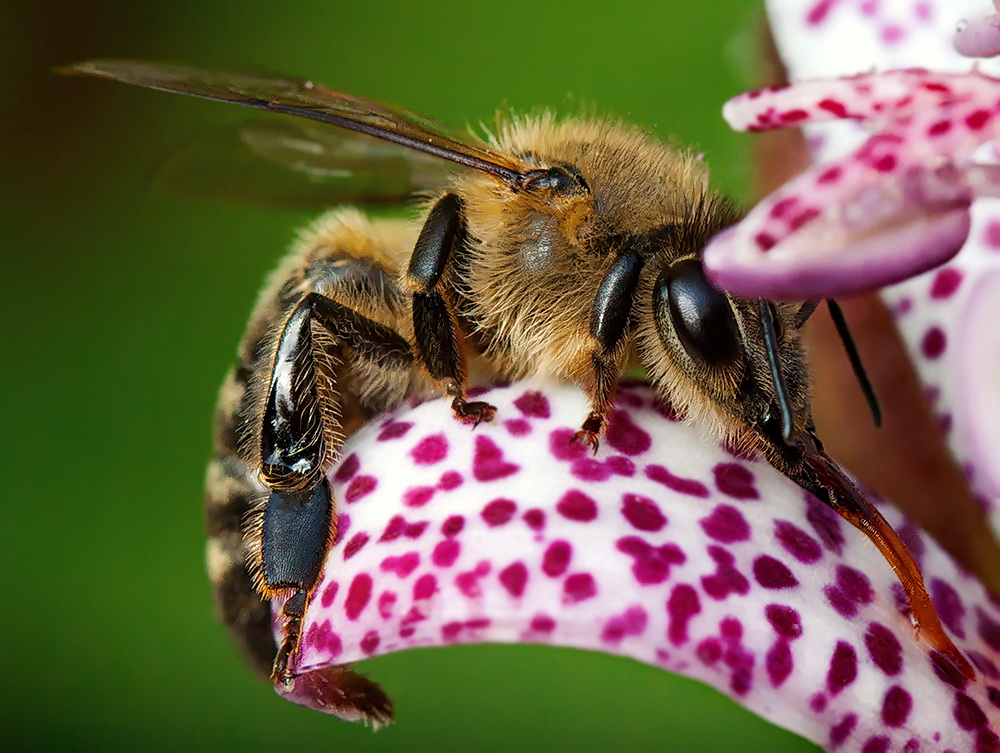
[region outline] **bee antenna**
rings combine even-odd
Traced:
[[[819,304],[819,300],[808,300],[802,304],[796,313],[794,321],[795,330],[801,328],[815,311]]]
[[[765,349],[775,391],[776,401],[780,411],[782,437],[787,444],[791,443],[794,424],[794,413],[791,407],[783,374],[781,370],[778,353],[778,345],[774,319],[774,312],[771,303],[762,299],[758,304],[759,316],[765,343]]]
[[[880,427],[882,423],[882,414],[878,398],[864,368],[857,348],[849,329],[841,308],[834,299],[826,299],[831,318],[834,323],[857,380],[868,404],[875,426]]]

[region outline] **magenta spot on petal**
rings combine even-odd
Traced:
[[[895,24],[886,24],[881,31],[881,37],[884,42],[891,45],[902,41],[905,36],[903,28]],[[874,750],[872,751],[863,751],[863,753],[879,753]]]
[[[345,513],[341,513],[336,516],[336,530],[333,543],[335,545],[339,543],[346,535],[350,529],[351,523],[350,515]]]
[[[828,703],[828,699],[825,693],[820,692],[815,694],[810,698],[809,705],[811,710],[818,714],[824,712]]]
[[[874,160],[871,165],[877,172],[884,173],[892,172],[896,168],[898,161],[895,154],[885,154]]]
[[[770,648],[765,658],[765,668],[772,686],[776,688],[781,686],[790,675],[794,667],[794,663],[789,642],[785,640],[777,640]]]
[[[967,650],[966,654],[975,667],[987,677],[991,679],[995,679],[1000,678],[1000,670],[994,662],[982,653],[974,650]]]
[[[526,566],[521,562],[515,562],[505,568],[498,573],[498,577],[500,582],[512,597],[519,598],[523,595],[526,585],[528,577],[528,572]]]
[[[473,474],[478,481],[485,482],[501,479],[516,473],[519,469],[518,465],[506,461],[501,449],[493,440],[488,437],[480,435],[476,437],[473,465]]]
[[[383,620],[387,620],[391,618],[398,597],[395,592],[389,591],[384,591],[379,597],[377,606],[379,614]]]
[[[835,748],[843,744],[851,734],[856,726],[858,721],[857,715],[853,713],[849,713],[833,726],[830,731],[830,747]]]
[[[667,519],[653,500],[643,496],[632,494],[625,494],[623,498],[622,513],[626,520],[635,528],[642,531],[653,532],[661,530],[667,523]]]
[[[801,636],[802,632],[801,618],[798,612],[789,606],[776,604],[768,604],[765,609],[765,616],[777,635],[788,640],[794,640]]]
[[[897,685],[889,688],[884,697],[881,712],[882,720],[887,727],[900,727],[905,723],[912,708],[912,698],[909,692]]]
[[[350,453],[341,463],[334,474],[333,479],[338,482],[344,482],[349,480],[356,474],[360,467],[359,459],[355,453]]]
[[[729,551],[721,547],[713,545],[708,547],[707,551],[716,564],[716,571],[713,575],[702,577],[701,582],[706,593],[715,600],[723,600],[732,593],[745,595],[749,592],[750,584],[746,577],[734,567],[735,558]]]
[[[377,481],[375,477],[364,475],[355,478],[350,482],[344,494],[344,499],[347,504],[353,503],[374,491],[377,486]]]
[[[931,284],[931,298],[947,298],[954,293],[962,282],[962,273],[953,267],[949,267],[946,269],[940,269],[934,276],[934,280]]]
[[[432,561],[436,566],[444,568],[452,566],[459,556],[461,549],[459,542],[454,539],[450,538],[439,542],[436,545],[432,553]]]
[[[715,483],[720,492],[737,499],[759,499],[759,494],[754,485],[754,475],[747,467],[734,463],[720,463],[713,468]]]
[[[768,251],[776,245],[777,241],[772,235],[764,232],[760,232],[754,237],[754,241],[760,249],[764,252]]]
[[[817,176],[817,182],[820,184],[827,184],[837,182],[842,175],[842,167],[834,165],[828,168]]]
[[[378,648],[380,641],[379,633],[373,630],[367,632],[363,637],[360,643],[361,650],[366,654],[371,655]]]
[[[343,552],[343,558],[345,561],[351,558],[361,550],[368,542],[370,537],[366,532],[358,532],[345,544]]]
[[[921,350],[925,357],[932,360],[940,357],[944,351],[946,344],[946,336],[942,329],[935,325],[927,330],[921,342]]]
[[[347,618],[353,621],[356,620],[367,605],[371,596],[373,582],[371,576],[366,573],[360,573],[355,576],[350,585],[345,601],[345,611]]]
[[[708,497],[710,493],[707,487],[699,481],[675,476],[664,467],[659,465],[648,465],[645,469],[645,474],[647,478],[659,483],[676,492],[693,496],[704,498]]]
[[[876,622],[871,622],[864,636],[865,645],[874,664],[884,673],[891,676],[899,674],[902,669],[902,647],[896,636],[886,627]]]
[[[524,521],[528,527],[535,531],[540,531],[544,528],[545,522],[545,512],[542,510],[537,508],[533,508],[526,511],[523,516]]]
[[[442,524],[440,529],[442,534],[446,537],[453,537],[463,530],[465,523],[464,517],[459,515],[454,515],[448,517]]]
[[[799,197],[794,195],[783,198],[777,201],[770,209],[770,215],[775,218],[780,218],[796,205],[799,203]]]
[[[517,437],[521,437],[526,436],[531,433],[532,429],[530,423],[524,419],[511,419],[504,421],[503,425],[512,436]]]
[[[481,517],[488,526],[493,527],[499,526],[505,524],[511,520],[515,513],[517,508],[516,503],[508,499],[500,498],[491,501],[484,507],[481,513]]]
[[[844,104],[836,100],[827,98],[822,100],[818,103],[818,107],[823,110],[830,113],[837,118],[846,118],[848,115],[848,111]]]
[[[320,599],[321,605],[324,609],[328,608],[333,604],[339,588],[339,584],[335,581],[332,581],[324,588]]]
[[[976,609],[977,619],[977,628],[979,635],[987,645],[995,651],[1000,651],[1000,623],[994,620],[986,612],[979,608]]]
[[[623,614],[614,616],[606,621],[602,630],[601,640],[608,643],[618,643],[626,637],[640,635],[645,631],[648,621],[648,616],[645,610],[640,606],[631,606]]]
[[[572,489],[565,493],[556,506],[557,511],[565,518],[578,522],[588,522],[593,520],[597,517],[598,511],[595,501],[580,491]]]
[[[987,691],[988,698],[994,707],[1000,708],[1000,689],[993,686],[988,686]]]
[[[380,542],[385,542],[394,541],[402,537],[413,539],[419,538],[426,529],[428,525],[428,521],[408,522],[400,515],[395,515],[388,522],[379,539]]]
[[[709,637],[701,640],[696,648],[696,656],[704,663],[710,665],[716,663],[722,655],[722,645],[718,638]]]
[[[449,447],[447,439],[443,433],[439,433],[424,438],[414,447],[410,450],[410,454],[414,461],[418,465],[431,465],[439,462],[445,459],[448,453]]]
[[[819,217],[821,213],[819,209],[814,207],[810,207],[805,209],[797,215],[788,221],[788,225],[791,231],[797,230],[805,225],[809,222]]]
[[[380,567],[383,571],[390,572],[394,572],[401,578],[406,578],[419,566],[420,560],[420,555],[416,552],[409,552],[397,557],[393,556],[387,557],[380,563]]]
[[[555,628],[555,620],[547,615],[539,614],[532,618],[530,625],[532,631],[546,633],[552,632]]]
[[[609,445],[619,452],[628,455],[637,455],[645,452],[651,447],[651,439],[649,434],[637,425],[633,423],[628,413],[624,411],[616,410],[611,412],[606,431],[606,437]]]
[[[593,482],[599,482],[606,481],[611,475],[611,470],[605,464],[590,457],[584,457],[573,461],[571,468],[571,473],[578,479],[582,481]]]
[[[812,26],[820,25],[826,18],[832,7],[841,1],[839,0],[819,0],[810,7],[806,17],[807,23]]]
[[[769,555],[760,555],[754,560],[753,569],[754,577],[761,586],[768,589],[777,590],[797,587],[799,582],[789,568],[779,560]]]
[[[546,419],[551,417],[549,401],[541,392],[535,391],[528,391],[514,401],[514,406],[524,415],[529,417]]]
[[[986,245],[994,249],[1000,249],[1000,221],[996,220],[991,220],[985,227],[983,235],[983,240]]]
[[[442,474],[438,482],[438,488],[443,491],[449,491],[455,489],[463,483],[463,478],[461,474],[456,471],[447,471]]]
[[[718,505],[709,516],[702,518],[699,522],[705,533],[710,537],[722,543],[732,543],[749,540],[750,536],[750,528],[743,516],[736,508],[728,505]]]
[[[741,639],[743,635],[743,627],[741,622],[734,617],[725,617],[720,623],[720,632],[722,636],[731,639]]]
[[[564,583],[563,590],[563,603],[569,604],[586,600],[595,596],[597,592],[597,585],[592,575],[588,573],[575,573],[567,577]]]
[[[778,520],[775,526],[775,536],[782,548],[800,562],[811,564],[817,562],[822,556],[820,545],[807,533],[790,522]]]
[[[966,694],[962,693],[956,693],[955,702],[953,709],[953,715],[959,727],[968,731],[981,728],[986,725],[987,719],[984,713],[976,702]]]
[[[929,127],[927,132],[930,137],[937,137],[948,133],[952,127],[952,122],[948,119],[944,119],[934,123]]]
[[[405,639],[410,637],[416,632],[416,627],[412,624],[402,624],[398,632],[400,637]]]
[[[543,556],[542,569],[544,573],[550,577],[557,577],[562,575],[568,568],[572,553],[572,546],[569,542],[562,540],[556,540],[549,544]]]
[[[657,547],[638,537],[628,536],[618,540],[616,544],[617,550],[633,558],[632,573],[640,585],[651,585],[665,582],[669,578],[670,566],[678,564],[683,564],[686,558],[683,552],[676,544],[669,542]]]
[[[400,422],[392,420],[384,424],[377,438],[378,441],[386,441],[401,438],[412,428],[413,422]]]
[[[929,591],[938,614],[945,626],[959,638],[964,639],[966,634],[963,625],[965,613],[965,608],[956,590],[948,583],[940,579],[935,578],[930,583]]]
[[[413,599],[417,601],[425,600],[431,598],[438,590],[436,576],[430,573],[426,573],[418,578],[415,582],[412,589]]]
[[[849,644],[843,641],[838,641],[833,653],[826,679],[826,686],[831,695],[836,695],[855,681],[857,674],[857,655],[855,649]]]
[[[688,625],[691,619],[701,611],[701,606],[697,591],[691,585],[682,583],[674,587],[666,605],[669,619],[667,637],[673,644],[678,646],[688,641]]]
[[[841,519],[835,512],[811,495],[808,495],[806,517],[823,546],[836,554],[841,554],[844,546],[844,538],[840,526]]]
[[[977,735],[976,742],[975,753],[996,753],[1000,752],[1000,737],[996,733],[989,729],[980,729]]]
[[[432,487],[421,486],[419,487],[413,487],[406,490],[403,495],[403,505],[409,507],[421,507],[427,504],[434,496],[436,489]]]
[[[615,455],[610,457],[605,461],[608,468],[613,474],[625,477],[632,477],[635,472],[635,465],[631,460],[624,456],[619,455]]]
[[[809,116],[807,111],[802,109],[793,109],[780,114],[778,119],[783,123],[795,123],[807,119]]]
[[[887,736],[881,735],[870,737],[866,740],[861,749],[861,753],[888,753],[890,740]]]
[[[965,120],[966,125],[972,130],[981,130],[991,118],[989,111],[985,110],[977,110],[968,115]]]

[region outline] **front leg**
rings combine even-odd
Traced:
[[[593,305],[590,324],[590,332],[595,342],[591,355],[593,380],[588,390],[591,402],[591,410],[581,429],[574,436],[574,441],[588,444],[596,454],[599,444],[599,438],[605,424],[607,413],[614,400],[622,367],[622,359],[636,290],[642,268],[642,257],[634,250],[628,247],[616,257],[602,281]]]
[[[264,598],[287,597],[281,611],[283,637],[273,664],[273,680],[287,685],[292,681],[291,660],[299,646],[303,618],[336,531],[336,507],[326,474],[337,455],[340,442],[338,417],[342,400],[334,369],[337,359],[358,358],[390,371],[404,372],[412,367],[413,358],[407,343],[398,333],[329,298],[311,291],[296,304],[286,318],[277,341],[261,418],[259,441],[260,479],[271,491],[261,511],[248,527],[247,534],[257,590]],[[366,716],[380,720],[390,714],[384,694],[373,684],[343,669],[338,680],[368,689],[354,698],[359,704],[367,697]]]
[[[465,253],[465,234],[461,199],[453,194],[445,194],[432,207],[420,233],[410,260],[406,278],[408,287],[413,291],[413,313],[414,335],[418,352],[432,378],[445,382],[445,393],[453,398],[452,408],[458,420],[475,425],[491,420],[495,413],[495,407],[485,402],[469,402],[466,398],[466,368],[458,337],[458,326],[451,297],[453,293],[441,281],[446,271],[455,272],[454,253]]]

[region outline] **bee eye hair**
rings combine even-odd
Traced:
[[[740,357],[742,350],[739,330],[732,307],[726,295],[713,285],[705,276],[701,261],[691,258],[677,261],[662,270],[653,291],[653,307],[658,332],[664,343],[669,343],[668,331],[673,330],[687,353],[696,361],[712,366],[730,365]]]

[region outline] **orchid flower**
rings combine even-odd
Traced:
[[[741,457],[706,436],[695,423],[677,419],[645,385],[623,386],[599,454],[569,442],[587,406],[583,392],[569,386],[516,384],[486,393],[498,410],[496,420],[473,431],[453,420],[446,402],[437,399],[383,417],[348,440],[341,463],[331,476],[340,508],[340,531],[307,614],[293,689],[279,691],[295,702],[357,720],[350,709],[331,707],[323,670],[402,649],[478,642],[547,644],[617,654],[707,682],[762,716],[826,747],[847,751],[1000,750],[1000,611],[976,580],[960,571],[940,548],[893,512],[885,512],[917,554],[941,618],[957,645],[978,669],[973,682],[945,673],[915,636],[904,597],[893,572],[867,538],[763,461]]]

